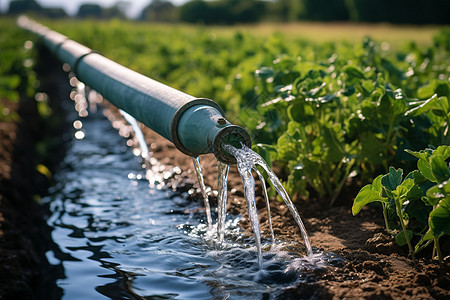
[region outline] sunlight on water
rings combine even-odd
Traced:
[[[42,202],[50,208],[47,223],[52,229],[51,235],[55,246],[46,253],[49,262],[62,271],[56,283],[64,299],[209,299],[285,299],[289,289],[301,285],[308,286],[319,278],[313,275],[342,262],[341,258],[325,253],[311,255],[309,243],[305,240],[310,255],[301,258],[298,243],[274,242],[266,187],[263,182],[263,192],[267,205],[272,241],[261,237],[255,201],[255,184],[252,174],[254,169],[262,182],[263,176],[253,165],[262,165],[278,192],[284,192],[280,182],[257,155],[246,149],[230,149],[238,159],[246,187],[246,196],[252,221],[253,237],[242,231],[239,224],[240,216],[226,215],[228,166],[219,162],[218,195],[218,213],[211,211],[198,157],[193,160],[202,193],[208,224],[205,226],[202,204],[184,193],[177,193],[165,188],[166,181],[182,172],[179,167],[170,168],[162,165],[155,158],[149,157],[148,147],[138,125],[132,116],[123,114],[131,126],[116,116],[116,111],[103,109],[103,115],[97,111],[97,105],[103,100],[102,96],[86,86],[71,74],[70,82],[74,89],[70,95],[75,104],[76,114],[71,120],[73,132],[62,167],[54,177],[54,185]],[[296,210],[285,192],[285,200],[292,212]],[[297,223],[302,224],[300,216],[293,213]],[[212,217],[217,217],[217,224],[212,224]],[[140,146],[136,147],[136,138]]]
[[[243,144],[241,149],[238,149],[230,145],[224,145],[224,149],[226,150],[236,157],[238,165],[238,169],[244,182],[244,188],[248,204],[249,214],[258,249],[260,251],[259,241],[258,241],[260,234],[258,217],[254,201],[254,180],[250,170],[256,170],[255,165],[259,165],[261,167],[267,172],[270,181],[289,209],[300,229],[302,237],[304,241],[308,256],[312,256],[313,252],[310,243],[306,230],[299,214],[286,191],[278,178],[272,170],[268,166],[266,162],[255,152],[244,145]]]
[[[211,228],[203,223],[204,214],[200,212],[201,203],[189,200],[187,195],[175,194],[164,189],[149,188],[141,162],[142,158],[132,155],[128,144],[102,115],[90,113],[83,121],[82,126],[86,132],[86,137],[81,140],[74,139],[68,150],[63,167],[54,177],[55,185],[43,202],[49,205],[50,215],[47,222],[52,228],[52,238],[58,246],[46,253],[51,263],[64,269],[64,273],[57,283],[63,294],[63,299],[97,299],[104,297],[112,299],[283,299],[285,289],[302,284],[308,285],[314,278],[314,272],[321,272],[334,261],[324,255],[298,258],[298,245],[278,243],[272,248],[270,241],[262,240],[262,259],[258,258],[254,239],[244,234],[238,223],[241,217],[229,215],[223,226],[224,241],[219,242],[217,224]],[[168,170],[153,162],[152,172],[162,181],[170,175]],[[170,172],[176,174],[181,172],[176,166]],[[224,179],[228,167],[222,166]],[[262,267],[257,263],[262,260]]]

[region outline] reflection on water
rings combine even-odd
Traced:
[[[90,113],[82,122],[82,129],[85,135],[83,139],[74,139],[65,159],[65,166],[55,177],[56,182],[49,195],[45,200],[50,206],[51,213],[47,223],[53,228],[52,237],[59,249],[47,253],[48,260],[54,265],[63,265],[66,277],[56,282],[64,293],[63,299],[100,299],[104,298],[119,299],[265,299],[275,298],[287,287],[311,280],[304,271],[324,267],[312,261],[315,257],[301,258],[282,249],[264,252],[263,269],[258,268],[256,250],[253,242],[245,239],[237,226],[237,219],[229,217],[226,227],[226,243],[216,243],[217,228],[208,229],[202,213],[196,213],[203,203],[187,201],[183,196],[149,186],[142,164],[142,158],[134,156],[125,139],[119,136],[108,121],[99,113]],[[263,241],[263,247],[270,248],[271,241]],[[171,172],[179,172],[179,167]],[[317,257],[321,262],[325,257]]]

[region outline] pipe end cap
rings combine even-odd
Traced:
[[[241,148],[243,144],[250,148],[251,148],[251,140],[250,136],[247,131],[243,128],[239,126],[235,125],[229,125],[220,130],[216,136],[213,142],[213,152],[217,159],[223,163],[230,165],[237,163],[236,158],[222,147],[227,144],[231,145],[237,148]]]

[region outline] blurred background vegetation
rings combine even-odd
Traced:
[[[149,0],[148,4],[136,18],[140,20],[154,22],[181,22],[225,25],[260,22],[332,21],[373,22],[384,22],[398,24],[449,24],[450,1],[446,0],[307,0],[219,0],[208,1],[198,0],[187,1],[180,5],[176,5],[167,0]],[[123,19],[127,18],[126,11],[132,2],[119,0],[115,4],[109,7],[103,7],[94,1],[81,4],[76,14],[71,17],[80,18],[92,18],[103,19],[118,18]],[[51,18],[59,18],[68,17],[67,13],[61,8],[42,7],[37,0],[14,0],[9,2],[8,6],[4,14],[13,15],[24,13],[31,13]]]
[[[36,0],[16,0],[0,3],[4,14],[0,20],[0,43],[3,54],[0,59],[0,120],[14,119],[12,103],[28,96],[45,108],[47,97],[43,97],[34,70],[34,63],[39,61],[35,38],[18,29],[12,17],[24,13],[35,17],[51,28],[138,72],[192,95],[213,99],[224,108],[230,121],[245,127],[251,135],[255,150],[267,160],[276,163],[285,186],[294,199],[311,198],[329,199],[331,204],[341,195],[350,195],[381,173],[386,173],[391,165],[410,171],[417,162],[406,155],[404,149],[419,151],[430,145],[437,147],[449,143],[450,97],[450,31],[448,14],[450,1],[356,0],[244,0],[188,1],[142,0],[140,12],[135,15],[136,20],[128,21],[131,6],[139,2],[120,1],[109,7],[100,6],[108,0],[72,5],[70,16],[63,9],[44,7]],[[70,0],[76,4],[83,0]]]

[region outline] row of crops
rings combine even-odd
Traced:
[[[412,43],[394,49],[387,43],[366,38],[356,43],[339,42],[319,43],[289,38],[281,34],[273,34],[262,37],[239,31],[227,34],[216,34],[213,30],[203,27],[192,27],[152,25],[112,21],[103,23],[83,22],[43,22],[48,26],[130,68],[195,96],[212,98],[225,109],[229,120],[245,127],[252,136],[255,150],[281,170],[287,190],[296,199],[321,199],[332,205],[345,189],[354,192],[353,198],[362,186],[375,180],[359,193],[352,212],[357,213],[366,203],[381,201],[388,231],[397,232],[398,244],[408,244],[413,254],[438,237],[450,233],[450,170],[448,162],[450,139],[448,126],[450,119],[450,30],[445,28],[435,35],[431,47]],[[11,31],[2,30],[2,45],[23,45],[23,32],[11,38]],[[1,74],[23,74],[27,69],[22,64],[19,69],[2,65]],[[438,215],[438,222],[431,222],[429,215]],[[10,79],[10,89],[14,90],[16,79]],[[416,249],[412,249],[411,240],[418,241]]]
[[[18,120],[18,116],[15,108],[18,104],[21,97],[33,97],[37,83],[33,68],[35,55],[31,48],[33,44],[29,42],[25,45],[25,41],[29,40],[29,35],[16,27],[12,21],[0,20],[0,47],[1,51],[0,60],[0,122],[5,121],[11,121]]]

